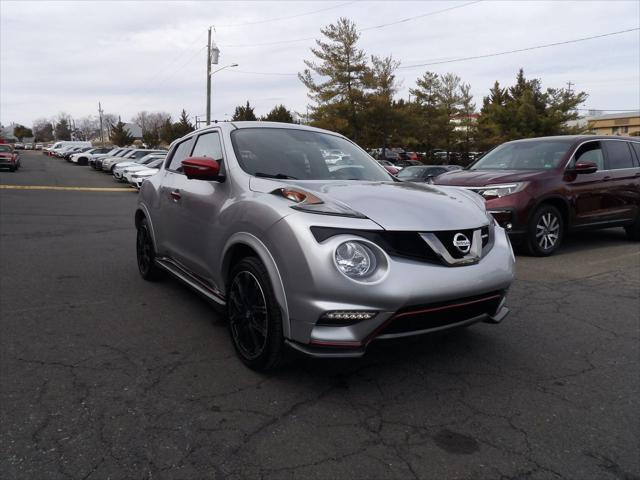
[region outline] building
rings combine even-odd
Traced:
[[[586,128],[589,133],[600,135],[614,135],[635,136],[640,135],[640,110],[628,112],[586,117]]]

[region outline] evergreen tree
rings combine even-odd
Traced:
[[[409,90],[414,97],[416,106],[413,111],[414,115],[419,116],[417,134],[425,148],[429,157],[432,158],[432,151],[436,148],[440,146],[441,133],[444,129],[443,120],[440,103],[440,93],[442,89],[441,81],[439,76],[432,72],[425,72],[421,78],[417,79],[415,88]]]
[[[18,124],[14,126],[13,134],[21,143],[23,138],[28,137],[33,137],[33,133],[32,130],[22,125]]]
[[[160,143],[159,133],[159,129],[148,129],[143,132],[142,140],[145,145],[149,148],[157,148]]]
[[[159,139],[169,145],[175,139],[180,137],[175,136],[174,129],[170,116],[164,121],[159,130]]]
[[[359,36],[354,23],[345,18],[341,18],[335,23],[320,30],[325,39],[316,40],[316,47],[310,50],[319,62],[305,60],[306,69],[297,76],[309,90],[308,97],[315,102],[311,109],[311,116],[315,125],[337,131],[357,140],[359,136],[360,117],[364,101],[367,75],[369,70],[365,53],[356,46]],[[312,72],[322,79],[317,80],[312,76]]]
[[[190,123],[189,116],[183,108],[180,118],[178,122],[173,125],[173,134],[174,140],[183,136],[195,130],[194,126]]]
[[[123,146],[129,145],[133,142],[134,138],[129,133],[125,127],[125,123],[118,121],[118,123],[111,126],[110,140],[114,145],[122,147]]]
[[[231,121],[254,121],[258,119],[255,115],[253,106],[252,108],[248,100],[245,106],[236,106],[234,114]]]
[[[294,123],[293,117],[290,111],[286,109],[285,105],[278,105],[271,110],[262,120],[267,121],[289,123]]]
[[[462,156],[462,164],[469,164],[469,154],[475,141],[477,128],[475,118],[475,104],[473,101],[473,97],[470,92],[471,88],[469,84],[461,84],[459,92],[460,94],[460,105],[458,126],[460,127],[459,134],[459,140],[460,152]]]
[[[67,140],[67,141],[71,139],[71,132],[67,118],[61,118],[55,127],[55,138],[58,140]]]

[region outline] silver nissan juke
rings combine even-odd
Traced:
[[[160,171],[142,184],[136,214],[138,267],[142,277],[152,281],[168,271],[226,310],[231,339],[241,360],[252,369],[265,370],[280,364],[287,346],[309,355],[319,357],[360,357],[370,342],[462,327],[481,321],[497,324],[508,314],[504,297],[513,279],[515,259],[504,230],[486,212],[483,199],[475,193],[456,188],[400,182],[392,177],[361,148],[339,134],[311,127],[265,122],[226,122],[198,130],[174,142]]]

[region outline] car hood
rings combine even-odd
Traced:
[[[551,170],[457,170],[444,173],[434,178],[434,183],[438,185],[467,186],[481,186],[513,182],[529,181],[530,180],[548,176]]]
[[[136,176],[150,176],[155,174],[160,170],[156,169],[144,169],[146,170],[142,170],[133,172]]]
[[[313,193],[326,202],[336,202],[345,205],[375,222],[386,230],[403,231],[430,231],[475,228],[487,223],[487,219],[483,199],[475,193],[460,189],[405,182],[301,181],[277,181],[253,177],[250,182],[250,188],[254,191],[270,193],[278,188],[295,186]]]

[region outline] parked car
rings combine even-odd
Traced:
[[[96,167],[95,163],[98,159],[117,155],[123,153],[127,149],[123,147],[113,147],[109,152],[101,154],[93,154],[88,157],[87,165],[93,168],[97,168]]]
[[[43,150],[44,147],[42,143],[36,143],[35,146],[35,150]]]
[[[150,154],[155,153],[163,153],[162,150],[134,149],[126,155],[122,157],[117,157],[105,158],[102,163],[102,170],[105,172],[113,173],[113,170],[117,164],[124,162],[130,161],[134,161],[142,158]]]
[[[166,157],[166,155],[151,154],[142,158],[135,162],[126,162],[116,165],[113,171],[114,180],[130,182],[130,176],[126,176],[134,172],[158,167]]]
[[[315,357],[360,357],[372,341],[422,334],[484,321],[498,323],[506,316],[505,294],[514,277],[514,256],[504,230],[496,224],[478,195],[461,189],[397,182],[361,148],[339,134],[306,126],[261,122],[232,122],[197,130],[174,142],[160,172],[142,182],[135,219],[137,263],[141,276],[149,281],[168,271],[226,310],[231,340],[242,362],[259,371],[274,367],[283,357],[285,345]],[[320,152],[337,148],[352,159],[353,164],[330,169]]]
[[[7,168],[9,171],[14,172],[20,168],[20,158],[19,153],[15,151],[14,147],[9,144],[0,144],[0,168]]]
[[[100,154],[105,154],[113,150],[111,147],[98,147],[90,149],[83,152],[76,153],[72,154],[69,158],[70,162],[75,163],[78,165],[88,165],[89,159],[92,156]]]
[[[26,149],[24,150],[33,150],[34,148],[34,144],[32,143],[26,143],[24,148]]]
[[[82,153],[90,150],[93,148],[87,147],[73,147],[66,151],[62,154],[62,158],[63,158],[69,162],[71,162],[71,156],[78,153]]]
[[[392,163],[386,160],[377,160],[378,163],[384,167],[387,171],[388,172],[393,175],[397,175],[400,171],[400,169],[398,168]]]
[[[132,186],[140,190],[141,187],[144,181],[155,175],[160,171],[159,168],[148,168],[148,169],[132,172],[127,174],[126,178],[130,184]]]
[[[118,157],[121,158],[127,157],[127,155],[131,153],[134,149],[130,148],[123,148],[114,155],[97,156],[92,163],[90,160],[89,164],[95,169],[102,172],[102,166],[104,161],[109,159]]]
[[[24,149],[25,147],[25,145],[23,143],[17,142],[14,144],[14,148],[15,150]]]
[[[490,151],[466,170],[442,174],[434,182],[439,185],[457,185],[476,192],[485,197],[487,207],[501,225],[506,228],[515,243],[521,243],[533,255],[550,255],[557,251],[567,231],[599,228],[624,227],[631,239],[640,240],[640,139],[589,135],[547,137],[507,142]]]
[[[44,152],[51,156],[55,155],[55,153],[59,151],[65,147],[75,146],[84,147],[90,147],[92,146],[90,141],[57,141],[49,147],[44,150]]]
[[[400,179],[404,181],[421,182],[431,183],[437,176],[449,171],[455,170],[457,168],[450,168],[458,166],[436,165],[422,165],[420,166],[410,166],[403,169],[397,176]]]
[[[405,160],[399,160],[395,162],[395,166],[397,167],[401,167],[403,168],[411,166],[418,166],[423,165],[422,163],[416,160],[413,160],[407,159]]]

